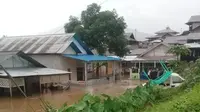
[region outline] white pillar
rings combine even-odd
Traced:
[[[139,68],[138,73],[140,73],[140,72],[141,66],[140,68],[141,64],[139,60]]]
[[[87,84],[87,62],[85,62],[84,65],[85,71],[84,69],[85,75],[85,84]]]
[[[172,76],[170,76],[170,87],[171,87],[173,83]]]
[[[12,83],[10,79],[9,80],[10,84],[9,82],[10,90],[10,97],[12,97]]]
[[[156,61],[154,61],[154,68],[156,68]]]
[[[132,75],[131,77],[132,73],[132,68],[129,68],[129,73],[130,71],[129,75],[130,75],[129,79],[132,79]]]

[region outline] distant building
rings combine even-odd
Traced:
[[[167,37],[164,41],[164,43],[171,44],[171,45],[178,44],[195,43],[193,42],[198,43],[200,43],[200,15],[194,15],[196,16],[192,16],[186,24],[189,26],[189,30],[184,32],[183,34],[179,36],[175,36]]]
[[[160,40],[162,41],[163,40],[167,37],[175,36],[179,33],[178,32],[173,30],[169,27],[166,27],[166,29],[161,30],[157,32],[155,32],[156,35],[155,36],[147,37],[147,38],[149,42],[157,40],[157,41]]]

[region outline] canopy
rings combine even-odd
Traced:
[[[75,59],[84,61],[88,62],[97,61],[119,61],[120,59],[121,58],[113,57],[104,56],[96,55],[71,55],[65,54],[62,56]]]

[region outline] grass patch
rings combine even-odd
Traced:
[[[200,84],[198,84],[194,86],[191,91],[187,92],[186,91],[182,92],[184,91],[177,93],[179,94],[173,95],[172,95],[171,99],[167,99],[166,101],[162,102],[160,102],[151,107],[151,106],[146,107],[144,111],[141,112],[162,112],[160,111],[165,112],[199,112],[200,110]]]

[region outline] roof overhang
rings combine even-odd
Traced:
[[[69,58],[76,59],[74,60],[79,60],[87,62],[104,61],[120,61],[121,59],[117,57],[104,56],[96,55],[71,55],[65,54],[62,56]]]
[[[10,68],[5,70],[13,77],[21,77],[36,76],[46,76],[57,75],[61,75],[70,74],[71,72],[60,70],[48,68]],[[0,70],[0,76],[3,77],[7,77],[7,74],[2,70]]]

